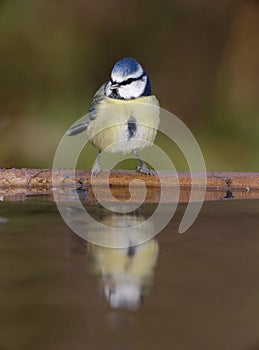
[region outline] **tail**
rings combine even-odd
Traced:
[[[87,129],[89,122],[89,120],[88,120],[84,122],[74,126],[67,130],[66,135],[69,136],[73,136],[79,134],[83,132]]]

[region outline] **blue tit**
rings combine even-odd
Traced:
[[[152,146],[156,136],[160,121],[159,115],[160,111],[158,99],[151,92],[151,86],[149,77],[140,64],[134,58],[124,58],[116,63],[111,72],[110,79],[102,85],[95,95],[91,104],[87,120],[69,129],[66,134],[69,136],[78,134],[86,130],[87,135],[91,143],[98,148],[99,153],[92,170],[92,174],[97,176],[101,171],[100,160],[101,152],[118,153],[128,154],[133,152],[142,165],[137,167],[137,171],[150,175],[154,175],[153,171],[149,169],[140,157],[138,151],[146,147]]]

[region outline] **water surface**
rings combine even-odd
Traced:
[[[196,223],[185,234],[179,234],[177,230],[185,208],[184,204],[179,206],[173,220],[155,239],[133,249],[112,249],[99,247],[86,242],[71,231],[62,220],[54,203],[41,200],[28,200],[24,202],[0,202],[0,265],[0,294],[1,326],[0,349],[63,349],[126,349],[184,349],[227,349],[259,349],[259,343],[259,200],[230,200],[205,203]],[[91,208],[98,217],[100,207]]]

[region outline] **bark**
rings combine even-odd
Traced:
[[[36,195],[45,196],[49,200],[54,200],[53,190],[59,193],[58,200],[65,201],[72,189],[76,187],[77,192],[82,199],[89,203],[96,203],[96,198],[92,187],[91,172],[83,170],[77,170],[75,176],[71,170],[31,169],[13,169],[0,169],[0,200],[24,200]],[[203,182],[201,174],[197,173],[192,174],[192,180],[190,172],[178,172],[177,175],[171,172],[163,171],[160,174],[160,178],[157,176],[148,176],[131,171],[111,171],[109,178],[109,186],[105,187],[105,172],[94,178],[95,185],[102,187],[102,199],[109,201],[110,191],[117,200],[126,200],[130,198],[129,185],[133,180],[140,180],[145,183],[147,192],[145,202],[150,203],[159,203],[161,195],[161,184],[160,179],[168,190],[163,196],[163,201],[168,202],[176,200],[178,193],[178,180],[180,191],[179,196],[181,202],[188,202],[191,188],[194,190],[194,200],[196,193],[198,201]],[[206,178],[207,184],[206,189],[205,200],[259,198],[259,173],[217,172],[207,172]],[[140,191],[136,193],[136,201],[141,196],[141,187]]]

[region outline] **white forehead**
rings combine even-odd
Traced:
[[[124,81],[130,78],[136,78],[140,77],[143,73],[144,72],[142,67],[138,64],[135,70],[133,72],[132,70],[130,71],[126,69],[122,69],[114,71],[114,70],[112,71],[111,76],[112,81],[118,82],[119,83]]]

